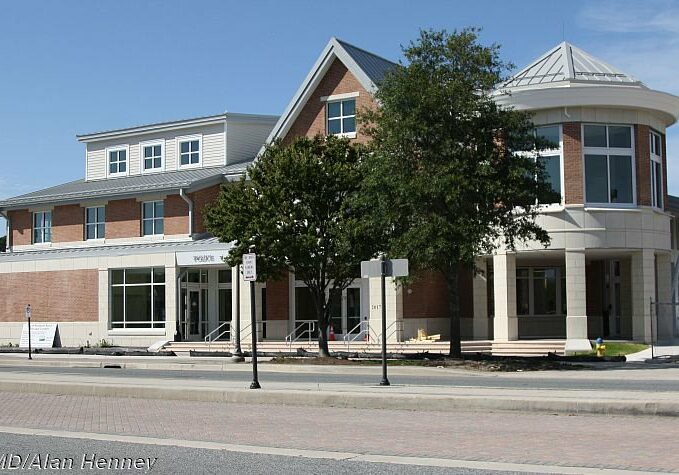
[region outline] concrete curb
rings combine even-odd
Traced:
[[[509,397],[424,395],[418,394],[382,394],[358,392],[284,390],[269,390],[186,388],[173,388],[136,385],[132,386],[68,382],[38,382],[0,381],[0,391],[12,392],[105,397],[115,397],[233,403],[371,409],[411,410],[417,411],[451,412],[463,410],[531,412],[550,413],[679,417],[679,402],[652,401],[589,400]],[[378,390],[388,392],[387,387]]]

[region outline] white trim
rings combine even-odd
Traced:
[[[90,206],[84,207],[84,218],[83,241],[92,241],[103,242],[105,238],[106,230],[106,205],[101,205],[99,206]],[[95,218],[95,221],[91,223],[88,222],[87,217],[89,209],[93,209],[97,210],[102,207],[104,210],[104,220],[100,221]],[[88,237],[88,226],[94,226],[96,231],[95,234],[97,237],[89,239]],[[98,236],[98,227],[100,224],[104,224],[104,236]],[[98,211],[95,211],[95,215],[98,215]]]
[[[164,172],[166,168],[165,147],[165,139],[156,139],[158,140],[140,141],[139,144],[139,170],[140,174],[150,174]],[[160,152],[161,166],[158,168],[145,169],[144,164],[145,160],[144,155],[144,147],[152,147],[154,146],[160,146],[161,148]]]
[[[331,100],[326,101],[324,105],[325,113],[325,131],[326,135],[331,135],[341,137],[352,138],[356,137],[357,124],[356,113],[356,100],[352,97],[347,98],[329,101]],[[339,133],[329,133],[329,120],[335,120],[339,121],[341,132]],[[349,115],[344,115],[344,111],[343,102],[353,100],[354,104],[354,113]],[[339,104],[340,108],[340,115],[331,118],[328,116],[329,112],[329,104]],[[354,118],[354,131],[348,132],[344,132],[344,120],[349,118]]]
[[[165,204],[164,200],[148,200],[146,201],[140,202],[141,209],[140,234],[142,238],[149,239],[158,239],[164,237],[165,220]],[[144,205],[148,203],[153,203],[153,216],[145,219],[144,212]],[[153,231],[155,231],[151,234],[144,234],[144,221],[152,221]],[[155,203],[163,203],[163,217],[157,217],[155,213]],[[163,233],[155,233],[156,229],[156,221],[162,220]]]
[[[202,168],[203,164],[203,133],[199,134],[195,134],[183,136],[179,136],[175,138],[176,144],[176,152],[177,170],[196,168]],[[199,151],[198,149],[199,160],[197,164],[192,164],[190,163],[186,165],[181,165],[181,144],[185,142],[195,141],[196,139],[199,144]]]
[[[105,156],[106,178],[113,178],[124,177],[129,176],[130,166],[130,148],[128,144],[123,145],[108,147],[105,150]],[[125,172],[110,173],[110,153],[118,151],[125,151],[126,158],[125,161]]]
[[[361,92],[355,91],[357,92],[352,92],[348,93],[338,94],[327,96],[322,96],[320,99],[321,102],[327,102],[336,101],[344,99],[348,99],[352,98],[359,97],[360,93]]]
[[[658,209],[664,209],[664,177],[665,173],[663,167],[663,144],[662,135],[654,130],[650,129],[649,132],[649,146],[650,164],[651,196],[651,207]],[[659,165],[660,171],[660,203],[657,202],[656,176],[655,165]],[[659,150],[655,150],[660,154],[653,152],[655,136],[658,138]]]

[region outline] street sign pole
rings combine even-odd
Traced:
[[[387,349],[386,318],[386,285],[387,263],[383,254],[381,262],[381,299],[382,313],[381,317],[382,323],[382,380],[380,383],[381,386],[389,386],[390,383],[387,377]]]
[[[32,355],[31,334],[31,318],[32,310],[30,305],[29,303],[26,307],[25,311],[25,315],[27,319],[28,323],[27,322],[28,328],[28,359],[32,361]]]
[[[250,389],[260,389],[261,387],[258,380],[257,361],[257,336],[256,315],[256,311],[255,307],[256,303],[256,293],[255,289],[256,273],[256,255],[254,252],[254,246],[250,248],[250,253],[243,255],[243,259],[244,279],[250,282],[251,310],[251,324],[252,346],[252,362],[253,380],[250,386]]]

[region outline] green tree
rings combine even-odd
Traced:
[[[1,238],[0,236],[0,252],[5,252],[6,250],[6,246],[7,238],[6,236],[2,236]]]
[[[329,296],[340,295],[353,279],[359,277],[360,262],[375,256],[378,241],[370,234],[372,229],[364,219],[368,213],[365,208],[352,204],[360,188],[363,177],[365,151],[363,147],[351,145],[346,139],[317,136],[313,138],[299,138],[287,146],[277,143],[268,146],[239,182],[223,185],[218,199],[204,214],[208,230],[224,242],[234,242],[235,246],[229,255],[228,264],[234,266],[241,263],[242,256],[252,245],[256,248],[258,280],[263,281],[279,278],[289,271],[306,284],[311,294],[316,312],[320,356],[329,356],[328,343],[328,329],[330,318]]]
[[[432,270],[440,272],[446,279],[448,292],[451,342],[450,353],[452,357],[461,357],[460,310],[458,288],[458,272],[463,267],[474,269],[474,257],[490,254],[501,245],[513,250],[516,242],[534,239],[546,245],[549,240],[547,233],[535,223],[538,206],[552,190],[546,183],[544,169],[534,155],[516,152],[542,149],[547,145],[534,136],[534,127],[527,113],[500,107],[493,99],[492,91],[511,66],[500,59],[498,45],[484,46],[478,42],[478,30],[471,28],[460,32],[422,31],[418,40],[404,48],[405,63],[395,68],[379,86],[375,96],[382,107],[363,113],[363,121],[369,123],[373,152],[365,185],[367,199],[375,205],[374,221],[384,232],[389,256],[409,258],[412,271]]]

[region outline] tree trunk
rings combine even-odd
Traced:
[[[328,323],[327,319],[323,318],[318,318],[318,333],[319,353],[319,357],[330,357],[330,354],[328,344]]]
[[[450,334],[450,356],[454,358],[462,358],[461,343],[461,328],[459,302],[458,279],[458,268],[455,267],[447,272],[446,278],[448,291],[449,312]]]

